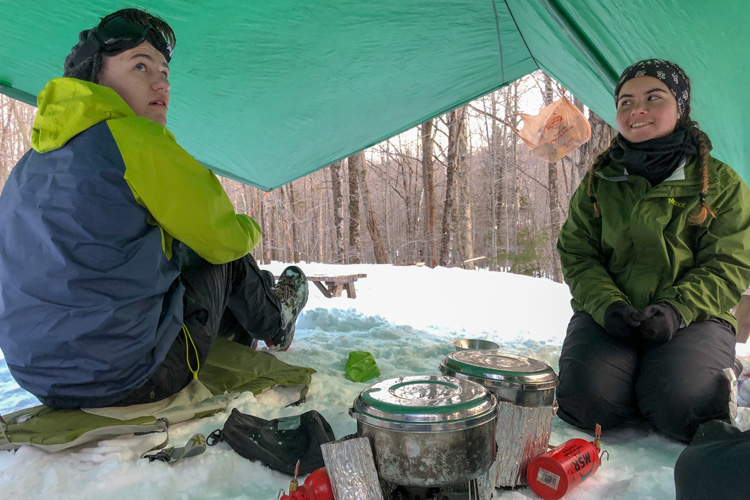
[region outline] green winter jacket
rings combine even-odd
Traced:
[[[568,217],[560,233],[557,246],[565,280],[571,289],[573,310],[588,312],[599,324],[603,324],[604,311],[615,301],[624,300],[639,309],[658,302],[669,302],[679,311],[686,325],[716,317],[727,320],[736,328],[736,321],[731,311],[750,284],[750,191],[747,186],[729,166],[713,158],[709,159],[709,187],[707,191],[707,203],[717,213],[715,218],[709,214],[701,225],[691,225],[687,218],[700,210],[699,195],[701,188],[700,167],[697,158],[691,157],[666,180],[654,187],[643,177],[628,174],[623,167],[607,159],[595,170],[594,195],[600,207],[601,217],[595,217],[593,204],[587,192],[588,173],[571,199]]]

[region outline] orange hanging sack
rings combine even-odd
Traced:
[[[532,151],[534,155],[548,162],[552,163],[569,154],[591,138],[591,129],[588,121],[580,110],[566,98],[562,98],[543,108],[538,115],[532,115],[520,113],[516,114],[523,120],[523,128],[519,130],[508,124]]]

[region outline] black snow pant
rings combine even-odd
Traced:
[[[210,264],[190,250],[183,248],[183,264],[180,279],[185,288],[183,300],[184,312],[183,321],[190,338],[181,330],[165,358],[148,380],[139,388],[115,405],[120,406],[157,401],[176,393],[186,386],[193,378],[191,370],[204,363],[214,341],[219,337],[229,338],[244,345],[250,345],[253,340],[266,340],[278,334],[281,329],[281,308],[278,298],[271,290],[271,284],[263,276],[253,257],[249,254],[235,261],[220,265]]]
[[[743,432],[723,422],[711,421],[700,426],[694,440],[680,455],[675,466],[674,474],[676,490],[676,500],[737,500],[748,497],[750,474],[750,431]]]
[[[735,354],[735,335],[729,322],[719,319],[697,322],[679,330],[671,341],[660,344],[652,344],[635,337],[627,339],[612,338],[588,313],[576,312],[570,322],[559,360],[558,415],[565,421],[579,428],[592,431],[598,422],[605,430],[627,422],[640,414],[666,435],[681,441],[690,441],[701,423],[714,419],[728,419],[729,384],[722,370],[733,365]]]

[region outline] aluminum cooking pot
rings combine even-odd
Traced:
[[[379,476],[392,483],[407,486],[435,487],[468,482],[489,470],[495,456],[495,437],[497,404],[493,395],[478,383],[446,376],[412,376],[387,380],[369,386],[355,400],[349,414],[357,420],[358,435],[370,439]]]
[[[497,457],[494,467],[495,487],[514,487],[526,483],[526,471],[528,464],[533,458],[546,452],[552,428],[555,402],[555,389],[559,384],[558,378],[552,368],[539,360],[503,353],[497,350],[476,350],[451,353],[441,362],[440,371],[447,375],[476,382],[484,386],[496,396],[498,403],[497,434]]]
[[[449,376],[474,381],[489,389],[500,401],[505,401],[518,405],[528,407],[553,406],[555,397],[555,389],[559,384],[558,377],[550,366],[536,359],[503,353],[497,350],[467,350],[448,354],[441,363],[439,368],[441,372]]]

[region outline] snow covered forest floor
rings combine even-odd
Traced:
[[[400,376],[439,374],[439,362],[454,350],[453,341],[460,338],[488,339],[500,344],[503,352],[531,357],[549,364],[557,372],[557,359],[571,312],[567,286],[547,280],[504,273],[410,266],[302,264],[307,275],[368,274],[356,283],[357,298],[326,298],[311,285],[309,302],[298,322],[296,338],[289,351],[278,354],[279,360],[316,369],[305,405],[285,409],[286,399],[281,391],[270,391],[256,397],[246,393],[231,403],[226,412],[170,427],[170,445],[181,446],[195,432],[207,434],[222,427],[232,408],[267,419],[299,414],[312,409],[319,411],[332,426],[337,438],[356,432],[356,424],[347,411],[358,394],[371,383]],[[50,454],[26,446],[15,452],[0,452],[0,490],[7,499],[102,499],[112,500],[140,498],[276,500],[280,488],[288,489],[290,478],[235,453],[225,442],[210,448],[203,454],[171,465],[139,459],[139,452],[159,436],[141,436],[102,441],[97,446]],[[570,500],[664,500],[674,498],[673,466],[684,445],[665,438],[642,423],[625,428],[603,430],[602,444],[610,456],[595,474],[564,497]],[[352,383],[344,377],[344,366],[350,351],[361,350],[372,352],[382,376],[366,383]],[[0,357],[0,414],[39,403],[15,384]],[[591,441],[593,437],[555,418],[550,444],[557,445],[576,436]],[[516,500],[537,498],[529,488],[499,491],[500,500]],[[264,267],[278,274],[286,265],[276,262]],[[747,357],[750,351],[745,344],[738,344],[738,355]]]

